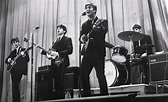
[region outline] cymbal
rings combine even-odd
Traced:
[[[154,47],[156,45],[149,44],[145,44],[138,47],[139,48],[146,49]]]
[[[120,33],[119,32],[118,36],[121,40],[128,41],[130,41],[132,38],[132,41],[137,41],[142,39],[144,35],[141,33],[133,31],[125,31]]]

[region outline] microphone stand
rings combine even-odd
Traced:
[[[31,38],[32,36],[32,40],[31,47],[32,45],[31,56],[31,102],[35,102],[33,100],[33,90],[32,92],[33,88],[33,52],[34,46],[33,48],[34,36],[34,30],[33,30],[32,34]]]
[[[78,82],[79,93],[78,96],[81,97],[81,44],[80,37],[79,38],[79,68],[80,72]],[[79,28],[80,32],[80,36],[81,36],[81,29],[82,31],[81,24],[81,20],[82,14],[79,19],[79,23],[80,29]]]
[[[33,52],[34,46],[33,48],[34,42],[34,34],[35,30],[39,29],[39,27],[37,25],[33,30],[32,34],[31,38],[32,36],[32,40],[31,44],[32,48],[31,55],[31,102],[34,102],[33,95],[33,60],[34,62],[33,54],[34,56]],[[35,96],[35,98],[36,98],[36,97]]]

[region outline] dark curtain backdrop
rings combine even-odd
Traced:
[[[27,47],[31,46],[31,42],[24,42],[23,39],[25,37],[31,39],[34,27],[38,25],[41,29],[34,31],[34,42],[47,49],[51,46],[52,42],[57,38],[56,27],[58,24],[62,24],[66,25],[68,31],[67,36],[71,37],[73,42],[74,49],[73,54],[69,56],[71,66],[79,66],[79,41],[78,41],[80,29],[80,16],[84,10],[84,4],[88,2],[92,2],[98,6],[97,16],[100,18],[104,18],[108,20],[108,25],[109,30],[106,36],[106,41],[114,45],[122,45],[126,47],[130,54],[130,43],[122,40],[118,38],[118,34],[124,31],[128,31],[132,30],[132,26],[136,23],[142,25],[142,32],[151,36],[152,42],[155,46],[154,51],[168,51],[168,29],[167,31],[168,24],[167,17],[168,19],[165,0],[0,0],[0,49],[1,47],[0,54],[0,88],[1,102],[11,102],[11,83],[10,74],[5,71],[7,66],[4,62],[4,60],[12,49],[13,49],[10,43],[11,38],[16,36],[20,39],[22,47]],[[29,63],[28,75],[23,77],[20,85],[21,89],[21,95],[23,98],[22,102],[28,102],[31,98],[30,92],[33,90],[33,96],[35,96],[35,74],[38,70],[38,67],[50,64],[50,62],[45,56],[41,56],[38,49],[34,47],[33,54],[33,69],[31,66],[31,60]],[[91,86],[93,87],[97,85],[97,80],[95,77],[94,69],[90,76],[92,81]],[[111,59],[111,50],[107,49],[106,59]],[[81,17],[81,23],[88,18],[85,17]],[[31,90],[31,84],[34,87]],[[29,54],[31,57],[31,50]]]

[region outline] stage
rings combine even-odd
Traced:
[[[98,102],[168,102],[168,87],[166,86],[150,84],[151,85],[143,84],[135,84],[131,85],[125,85],[109,87],[109,95],[104,96],[100,96],[99,93],[100,93],[99,88],[92,88],[91,90],[92,96],[88,97],[80,97],[79,94],[80,96],[79,91],[80,93],[79,89],[73,89],[72,96],[71,96],[72,98],[65,99],[53,100],[37,101],[40,102],[95,102],[93,101]],[[82,93],[82,90],[81,91]]]
[[[123,85],[110,87],[108,88],[109,94],[115,94],[130,93],[135,93],[139,95],[143,95],[148,93],[152,93],[150,94],[157,92],[154,90],[156,90],[155,86],[144,84],[134,84],[130,85]],[[93,88],[92,87],[91,92],[94,96],[94,94],[99,94],[100,92],[99,88]],[[79,89],[74,89],[73,92],[73,96],[74,98],[78,98],[79,93]]]

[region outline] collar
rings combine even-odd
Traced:
[[[19,48],[16,48],[16,53],[19,53],[21,49],[21,47],[17,47]]]
[[[93,17],[95,18],[88,18],[88,20],[90,20],[94,21],[97,16]]]
[[[63,33],[62,35],[58,36],[57,40],[58,39],[61,40],[64,35]]]
[[[22,47],[17,47],[16,49],[17,51]]]

